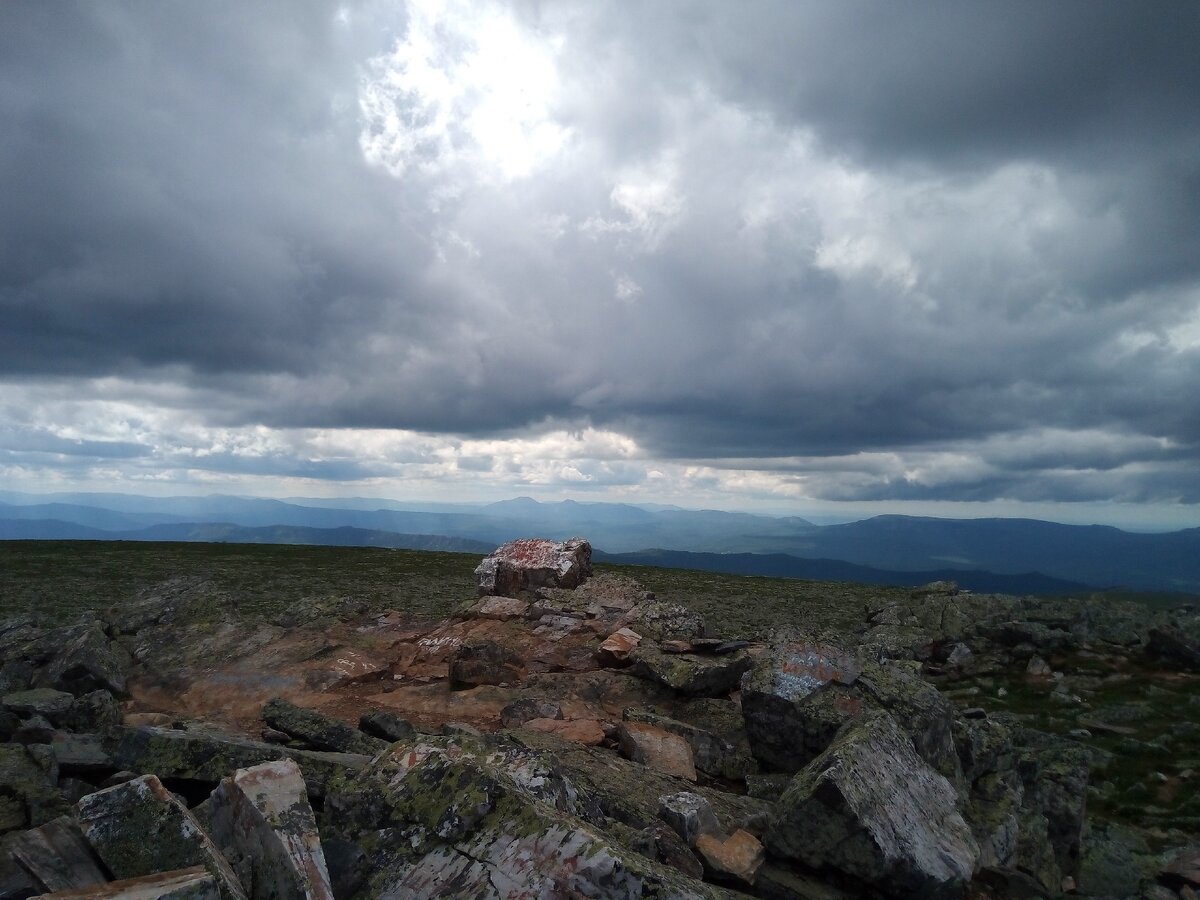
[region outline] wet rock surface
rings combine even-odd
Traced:
[[[558,556],[527,555],[524,576],[496,565],[498,581],[443,620],[371,609],[351,592],[312,597],[266,619],[240,620],[236,594],[214,596],[202,578],[174,578],[122,607],[51,628],[30,617],[0,623],[0,900],[69,889],[77,896],[148,897],[632,896],[816,898],[1106,896],[1180,900],[1199,888],[1200,678],[1192,666],[1200,624],[1186,608],[1167,614],[1115,603],[973,595],[945,585],[856,596],[850,588],[814,613],[797,603],[792,627],[773,636],[712,624],[678,597],[662,601],[631,578],[589,570],[581,543],[534,542]]]

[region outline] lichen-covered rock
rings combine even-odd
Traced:
[[[122,717],[121,707],[115,697],[107,690],[98,690],[81,695],[76,698],[63,722],[63,727],[71,731],[91,733],[99,732],[120,724]]]
[[[484,684],[497,685],[520,681],[524,664],[519,655],[495,641],[478,639],[462,643],[456,650],[449,666],[449,678],[452,687],[470,687]]]
[[[118,878],[131,878],[201,865],[216,879],[223,900],[246,900],[246,896],[228,863],[209,837],[179,800],[154,775],[147,775],[84,797],[77,806],[80,826],[89,843],[111,872]]]
[[[0,706],[20,716],[25,717],[39,715],[56,725],[62,724],[70,711],[75,699],[72,694],[51,688],[37,688],[5,694],[0,701]]]
[[[332,900],[333,894],[314,814],[308,801],[306,788],[298,766],[292,760],[280,760],[240,770],[222,781],[211,797],[209,820],[211,836],[233,868],[248,896],[254,900]]]
[[[36,681],[37,685],[58,688],[78,696],[97,690],[106,690],[119,697],[128,697],[127,680],[132,661],[127,651],[120,645],[109,639],[98,623],[90,623],[56,652],[52,659],[38,675]]]
[[[1112,823],[1098,824],[1089,831],[1085,850],[1082,855],[1078,870],[1077,885],[1079,893],[1085,896],[1112,897],[1128,897],[1137,896],[1144,880],[1148,881],[1158,861],[1144,839],[1132,829]]]
[[[327,799],[324,829],[347,841],[360,834],[367,879],[355,897],[425,897],[452,890],[458,896],[583,896],[600,898],[673,897],[717,897],[720,893],[615,843],[596,826],[604,820],[594,802],[564,776],[553,757],[501,738],[479,739],[457,737],[420,739],[394,745],[358,776],[340,781]]]
[[[9,847],[12,856],[43,890],[54,892],[103,884],[107,879],[89,845],[76,824],[66,815],[15,836]]]
[[[830,868],[896,896],[955,897],[973,874],[979,851],[969,828],[958,809],[956,792],[948,781],[917,756],[908,737],[889,714],[877,710],[848,725],[829,748],[795,776],[780,801],[766,839],[772,853],[816,869]]]
[[[643,637],[659,641],[689,641],[694,638],[703,637],[706,630],[703,618],[697,613],[681,605],[654,600],[642,604],[635,608],[632,627]]]
[[[481,562],[475,571],[479,596],[496,595],[515,597],[520,591],[538,587],[575,588],[591,575],[591,546],[585,539],[577,537],[560,542],[541,539],[520,539],[503,544]]]
[[[744,650],[722,655],[681,654],[665,653],[656,648],[648,646],[637,648],[631,672],[637,676],[655,681],[687,696],[722,697],[737,689],[744,673],[751,667],[753,660]]]
[[[687,742],[677,735],[655,726],[637,722],[622,722],[618,727],[617,738],[621,751],[628,758],[668,775],[674,775],[694,782],[697,778],[691,749]]]
[[[299,707],[281,698],[273,698],[264,705],[262,717],[267,725],[305,742],[318,750],[371,755],[386,746],[386,742],[371,736],[351,726],[311,710]]]
[[[105,735],[104,747],[112,756],[115,768],[141,773],[155,773],[165,778],[176,778],[204,782],[215,786],[223,778],[235,770],[282,758],[291,758],[299,765],[311,796],[320,797],[331,779],[343,772],[361,770],[371,760],[368,755],[317,751],[297,750],[216,733],[181,731],[151,727],[121,727]]]
[[[1090,756],[1087,749],[1067,744],[1054,744],[1043,748],[1027,751],[1019,762],[1025,783],[1025,805],[1036,814],[1044,817],[1046,824],[1046,837],[1062,875],[1074,875],[1078,870],[1085,819]]]
[[[375,710],[361,715],[359,722],[359,729],[366,734],[389,743],[401,740],[407,740],[415,735],[415,729],[409,721],[394,713],[384,710]]]
[[[54,776],[45,769],[25,746],[17,744],[0,745],[0,798],[13,801],[5,805],[4,819],[8,830],[41,825],[69,811],[69,805],[56,786]]]
[[[784,643],[758,659],[742,679],[742,703],[746,729],[754,755],[767,766],[785,772],[796,772],[825,749],[843,725],[871,710],[886,709],[903,725],[919,755],[953,781],[962,776],[952,734],[954,715],[951,703],[929,684],[893,665],[881,665],[834,646],[803,641]]]

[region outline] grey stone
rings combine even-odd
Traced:
[[[0,701],[0,705],[20,716],[27,717],[35,715],[42,716],[53,724],[60,725],[67,717],[75,700],[72,694],[51,688],[36,688],[7,694]]]
[[[411,723],[397,714],[383,710],[375,710],[361,715],[359,722],[359,729],[368,735],[389,743],[410,738],[415,734],[415,730]]]
[[[120,785],[97,792],[82,799],[77,806],[81,830],[110,872],[119,878],[132,878],[201,865],[216,879],[223,900],[246,900],[246,896],[228,863],[188,810],[152,775],[146,775]]]
[[[889,892],[912,896],[957,896],[971,876],[980,851],[958,807],[954,786],[916,755],[909,738],[889,714],[875,710],[847,726],[828,749],[795,776],[781,800],[765,840],[772,853],[815,869],[830,868]]]
[[[302,708],[281,698],[272,698],[263,708],[262,716],[267,725],[306,743],[318,750],[371,755],[386,746],[386,742],[362,732],[358,729],[312,710]]]
[[[10,827],[17,828],[39,826],[68,812],[69,805],[55,785],[55,773],[49,772],[25,746],[16,744],[0,745],[0,797],[10,798],[14,803],[4,817],[15,823]]]
[[[287,900],[292,897],[310,900],[332,900],[333,894],[314,815],[307,798],[306,788],[298,766],[293,761],[284,759],[240,770],[222,781],[212,796],[209,813],[210,834],[237,874],[245,891],[252,900]]]
[[[43,890],[55,892],[101,884],[108,879],[80,830],[68,817],[62,816],[18,835],[10,846],[11,854]]]
[[[508,728],[514,728],[519,727],[534,719],[543,719],[562,720],[564,716],[561,705],[556,702],[547,699],[533,698],[522,698],[508,704],[500,711],[500,720],[503,727]]]
[[[727,655],[711,656],[688,653],[679,654],[665,653],[653,646],[640,646],[635,652],[631,671],[636,676],[655,681],[687,696],[722,697],[737,689],[742,676],[752,665],[753,659],[743,651],[736,651]]]
[[[107,637],[98,623],[92,623],[84,628],[56,652],[52,659],[36,678],[38,686],[52,686],[79,696],[97,690],[106,690],[119,697],[128,697],[126,681],[132,662],[127,651]]]
[[[690,847],[694,847],[701,834],[718,834],[721,830],[715,814],[709,801],[699,794],[684,791],[660,797],[658,815]]]

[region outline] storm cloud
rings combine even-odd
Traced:
[[[1200,138],[1200,9],[1193,2],[923,3],[422,3],[4,3],[0,16],[0,473],[13,480],[203,480],[218,475],[396,485],[541,486],[637,499],[940,500],[1196,505],[1200,496]]]

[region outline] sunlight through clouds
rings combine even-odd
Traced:
[[[557,154],[569,137],[569,131],[554,120],[552,104],[558,83],[556,56],[559,38],[527,35],[509,10],[498,4],[463,3],[452,0],[423,0],[410,4],[408,27],[391,52],[371,59],[365,67],[359,98],[363,124],[359,142],[366,159],[399,177],[414,169],[440,175],[460,166],[478,170],[493,179],[509,181],[527,176]]]

